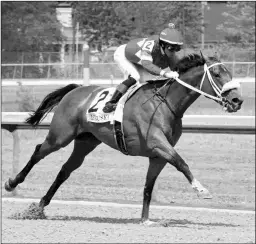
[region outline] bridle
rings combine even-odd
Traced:
[[[223,93],[227,91],[233,89],[238,88],[240,87],[240,83],[232,80],[228,82],[223,85],[222,89],[219,88],[213,79],[211,74],[209,70],[211,68],[214,66],[219,65],[223,65],[225,64],[218,62],[220,63],[214,63],[208,67],[206,63],[204,65],[204,72],[200,85],[199,89],[196,88],[188,84],[177,78],[176,81],[182,85],[205,96],[221,103],[226,102],[226,98],[222,96]],[[201,90],[206,76],[207,75],[209,81],[216,95],[217,96],[213,96],[209,94],[204,92]]]
[[[228,103],[228,102],[226,98],[222,96],[223,93],[227,91],[233,89],[238,88],[240,87],[240,83],[232,80],[228,82],[223,85],[222,89],[219,88],[213,79],[209,69],[217,65],[224,65],[223,63],[219,62],[218,63],[214,63],[209,66],[207,66],[206,62],[204,65],[204,73],[200,84],[199,89],[196,88],[186,83],[178,78],[175,79],[177,82],[186,87],[196,92],[220,103],[223,107],[225,110]],[[206,76],[207,75],[209,81],[216,95],[216,96],[211,95],[201,90]],[[172,108],[171,110],[170,107],[166,100],[161,94],[159,91],[167,85],[172,79],[169,79],[165,84],[165,85],[160,88],[155,94],[158,98],[159,97],[161,101],[166,103],[169,109],[173,112],[174,112]]]

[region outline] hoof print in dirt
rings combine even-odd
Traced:
[[[201,199],[212,199],[213,197],[208,191],[206,192],[200,192],[198,193],[198,197]]]
[[[18,213],[16,213],[10,217],[13,219],[34,219],[32,220],[41,219],[46,219],[43,208],[39,207],[38,204],[34,203],[32,203],[27,210],[22,211],[24,212]]]
[[[171,225],[171,221],[169,220],[161,220],[159,223],[160,226],[165,227],[170,227]]]

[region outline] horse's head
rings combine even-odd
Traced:
[[[240,84],[237,82],[232,80],[232,75],[224,65],[224,64],[220,62],[217,56],[211,57],[204,57],[201,52],[201,56],[204,62],[204,74],[200,83],[199,88],[202,91],[214,97],[213,99],[222,105],[226,111],[231,112],[235,112],[240,109],[243,102],[243,99],[241,95],[240,88],[239,90]]]

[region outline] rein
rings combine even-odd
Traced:
[[[221,90],[220,89],[214,81],[210,72],[209,69],[216,65],[225,65],[222,63],[214,63],[208,67],[206,63],[204,65],[204,73],[200,84],[200,88],[198,89],[186,83],[178,78],[175,79],[177,82],[186,87],[198,93],[218,102],[225,108],[227,104],[227,99],[221,95],[223,94],[223,93],[231,89],[238,88],[240,87],[240,83],[236,81],[232,81],[232,80],[224,84]],[[213,96],[209,94],[202,91],[202,86],[206,76],[207,74],[210,83],[214,91],[217,96]],[[161,101],[166,103],[167,106],[173,114],[177,117],[175,113],[168,103],[167,101],[160,92],[160,90],[166,86],[172,79],[169,79],[162,87],[157,90],[155,86],[155,90],[154,96],[157,96]]]
[[[169,109],[174,115],[174,116],[178,118],[182,118],[182,116],[178,116],[175,112],[174,110],[170,105],[166,99],[160,92],[165,86],[170,83],[173,79],[168,79],[166,83],[161,87],[158,90],[156,87],[156,83],[154,82],[154,92],[153,96],[152,96],[143,103],[144,104],[151,99],[156,96],[160,101],[165,103]],[[158,76],[154,81],[157,81],[158,80],[162,78],[162,76]],[[167,95],[169,88],[166,93],[166,95]]]
[[[165,97],[164,98],[160,92],[160,90],[166,86],[171,80],[170,78],[164,85],[165,86],[163,86],[157,90],[156,86],[155,88],[155,92],[154,96],[157,96],[161,102],[164,102],[172,113],[173,113],[175,117],[180,118],[182,118],[182,116],[178,116],[175,112],[173,108],[171,108],[170,104],[168,102]],[[167,90],[166,95],[168,92]],[[169,87],[170,89],[170,86]]]

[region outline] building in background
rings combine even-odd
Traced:
[[[57,18],[62,25],[62,32],[66,40],[62,43],[61,50],[61,58],[63,62],[66,56],[71,57],[75,55],[76,59],[74,56],[72,61],[80,59],[78,57],[79,54],[79,57],[82,50],[82,47],[85,42],[82,37],[81,33],[79,29],[79,23],[75,23],[75,28],[73,29],[72,8],[71,4],[66,2],[60,2],[56,8],[56,14]],[[75,54],[73,52],[74,49]]]

